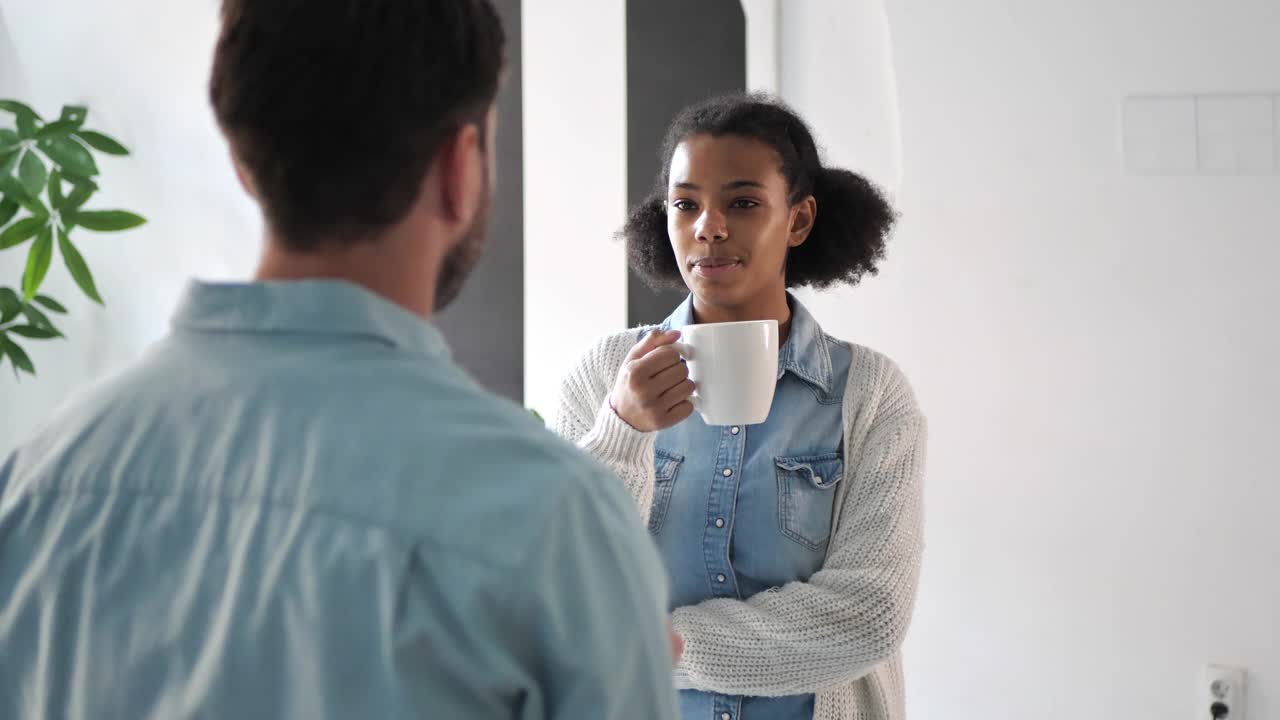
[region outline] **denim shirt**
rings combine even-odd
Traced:
[[[830,534],[835,488],[843,477],[843,393],[852,358],[850,346],[826,335],[809,312],[789,295],[792,316],[789,336],[779,349],[779,373],[773,405],[765,423],[743,427],[707,426],[696,413],[689,420],[659,433],[656,444],[655,493],[649,526],[664,560],[672,585],[671,609],[715,598],[744,599],[790,582],[805,581],[823,565]],[[811,720],[814,709],[814,695],[771,698],[732,696],[686,689],[679,694],[683,720]],[[694,321],[690,297],[661,326],[677,330]]]

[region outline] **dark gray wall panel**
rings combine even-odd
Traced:
[[[656,175],[664,159],[658,159],[659,146],[670,120],[684,106],[722,93],[743,91],[746,87],[746,20],[739,0],[627,0],[627,25],[628,201],[633,207],[651,192]],[[660,322],[683,299],[684,293],[652,291],[629,271],[628,320],[633,325]]]
[[[435,319],[447,338],[458,361],[486,388],[518,402],[523,402],[524,262],[523,224],[521,45],[521,0],[493,0],[503,20],[508,43],[508,66],[504,85],[498,98],[497,171],[498,177],[485,252],[458,299]]]

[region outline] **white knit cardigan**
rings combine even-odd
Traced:
[[[684,654],[675,671],[676,687],[750,696],[816,695],[814,720],[902,720],[906,714],[900,650],[912,614],[922,551],[922,490],[927,426],[904,375],[890,359],[855,344],[843,402],[845,478],[837,487],[831,541],[823,566],[805,582],[793,582],[746,599],[712,599],[673,611],[672,622],[685,642]],[[634,329],[604,337],[586,353],[564,379],[552,428],[609,466],[620,476],[647,522],[654,490],[654,458],[656,434],[637,431],[619,419],[607,399],[625,357],[644,329]]]

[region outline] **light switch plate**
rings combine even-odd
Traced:
[[[1270,173],[1276,169],[1276,147],[1274,107],[1276,101],[1272,95],[1207,95],[1196,97],[1196,116],[1199,169],[1203,172],[1214,174],[1245,174]]]
[[[1123,102],[1123,130],[1126,165],[1133,172],[1148,174],[1175,174],[1194,173],[1198,170],[1196,115],[1196,102],[1194,96],[1129,96]]]

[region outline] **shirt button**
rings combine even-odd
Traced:
[[[728,477],[732,476],[733,472],[734,471],[730,468],[725,468],[723,471],[723,476]]]
[[[717,582],[722,583],[726,582],[726,576],[723,574],[719,574],[716,576]]]
[[[723,518],[717,518],[714,523],[717,528],[722,528],[725,526],[725,522]]]
[[[732,720],[732,717],[730,713],[725,712],[721,714],[720,718],[722,719],[720,720]]]
[[[741,432],[740,427],[734,425],[731,429],[731,433],[734,435],[737,435]]]
[[[823,478],[820,476],[815,476],[815,483],[818,485],[822,485],[824,482]]]

